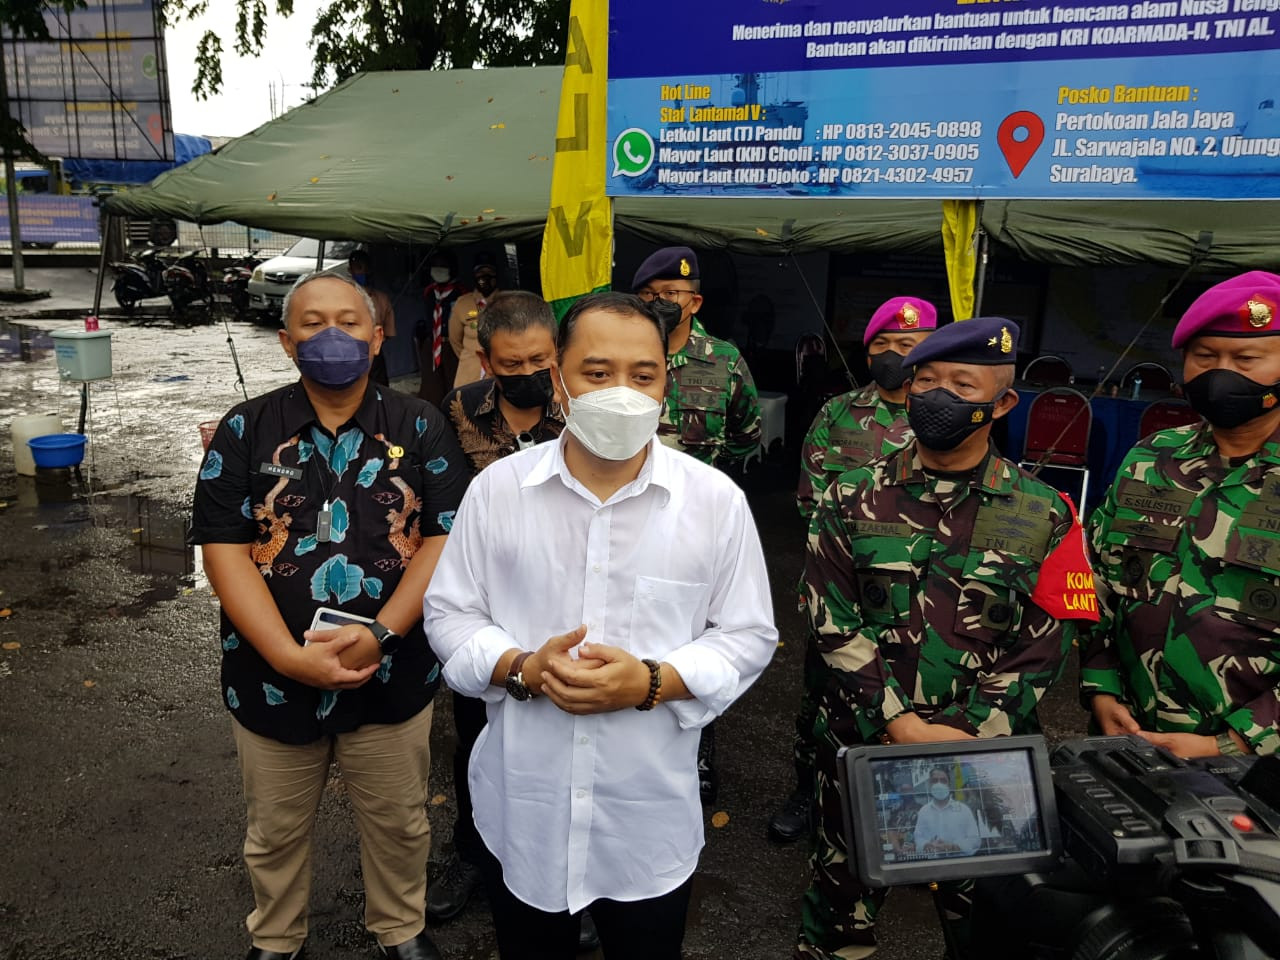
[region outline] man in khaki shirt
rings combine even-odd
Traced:
[[[480,346],[477,335],[478,318],[489,300],[498,292],[498,275],[493,254],[482,252],[476,255],[473,268],[473,279],[474,291],[463,295],[455,303],[449,317],[449,341],[458,359],[458,365],[453,385],[457,388],[484,378],[484,373],[480,359]]]

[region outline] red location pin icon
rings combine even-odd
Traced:
[[[1012,113],[1005,118],[1000,125],[997,137],[999,146],[1015,178],[1019,177],[1044,140],[1045,128],[1042,119],[1033,112],[1023,110]],[[1019,139],[1016,135],[1020,131],[1025,131],[1025,135]]]

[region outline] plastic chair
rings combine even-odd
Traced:
[[[1053,355],[1045,355],[1032,360],[1023,371],[1021,380],[1030,385],[1048,387],[1066,386],[1074,382],[1074,373],[1069,363],[1063,358]]]
[[[1077,390],[1061,387],[1044,391],[1035,397],[1028,412],[1022,467],[1042,465],[1082,473],[1079,503],[1083,509],[1086,503],[1089,474],[1087,461],[1093,414],[1088,398]]]
[[[1152,403],[1144,409],[1140,419],[1139,438],[1145,438],[1156,432],[1175,427],[1198,424],[1202,418],[1185,401],[1173,399],[1164,399]]]
[[[1136,364],[1129,368],[1121,379],[1121,391],[1127,395],[1128,391],[1132,389],[1135,379],[1141,377],[1141,389],[1158,392],[1170,392],[1175,381],[1170,371],[1162,364],[1147,361]]]
[[[785,446],[785,431],[787,394],[778,392],[760,391],[758,396],[761,412],[761,444],[745,458],[743,468],[745,473],[747,466],[753,458],[759,463],[775,441]]]

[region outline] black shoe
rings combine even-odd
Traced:
[[[715,749],[714,728],[709,726],[703,729],[699,745],[697,762],[700,796],[703,805],[710,805],[715,802],[718,792],[718,774],[715,768]]]
[[[785,843],[792,843],[802,838],[809,830],[811,797],[804,791],[797,790],[792,793],[769,821],[768,830],[769,837],[776,842]]]
[[[583,953],[595,951],[600,945],[600,939],[595,925],[589,911],[584,910],[581,916],[578,946],[578,952]]]
[[[450,858],[442,875],[429,885],[426,901],[426,917],[435,922],[447,921],[459,915],[465,908],[473,895],[483,883],[479,867],[459,858],[456,854]]]
[[[432,940],[424,931],[412,939],[397,946],[387,947],[379,945],[381,955],[392,960],[442,960],[442,955]]]
[[[245,960],[304,960],[305,945],[292,953],[277,952],[257,947],[252,947],[246,956]]]

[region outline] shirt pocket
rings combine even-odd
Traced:
[[[1219,573],[1211,579],[1214,590],[1214,612],[1218,617],[1249,628],[1256,635],[1265,639],[1260,649],[1246,651],[1251,654],[1274,657],[1273,640],[1280,635],[1280,538],[1274,533],[1249,528],[1246,516],[1234,525],[1229,533]],[[1247,644],[1247,634],[1241,637]]]
[[[637,657],[659,660],[667,654],[691,641],[706,630],[710,586],[706,583],[669,580],[638,575],[635,580],[635,591],[630,639],[630,652]]]
[[[1131,602],[1152,604],[1158,602],[1167,580],[1175,574],[1174,551],[1181,528],[1144,519],[1120,522],[1120,530],[1113,526],[1106,534],[1100,549],[1100,565],[1104,580],[1113,593]]]
[[[863,622],[877,629],[908,627],[911,621],[913,569],[909,542],[910,528],[906,524],[857,519],[854,523],[855,531],[850,540],[851,556],[853,560],[859,610]]]
[[[961,572],[954,626],[955,634],[967,641],[965,645],[976,651],[987,651],[990,655],[982,659],[994,659],[993,647],[999,650],[1014,645],[1020,633],[1032,590],[1032,579],[1039,566],[1024,555],[988,550],[970,550]]]

